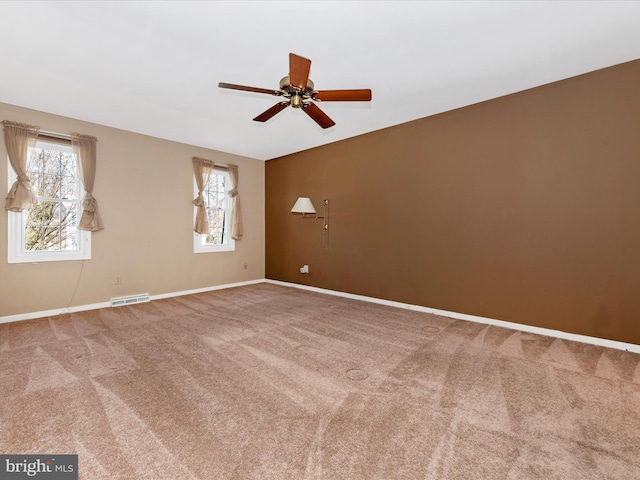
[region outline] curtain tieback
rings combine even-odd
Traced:
[[[234,197],[238,195],[238,193],[237,189],[233,189],[229,190],[228,194],[230,197]]]
[[[17,177],[18,182],[22,183],[26,183],[30,185],[30,179],[25,172],[21,174],[18,174]]]
[[[192,204],[198,207],[205,207],[205,204],[204,199],[201,193],[199,193],[197,198],[193,200]]]
[[[82,204],[83,206],[83,210],[89,212],[95,212],[97,209],[97,201],[91,194],[87,192],[84,199]]]
[[[18,187],[21,186],[26,190],[32,192],[32,186],[29,177],[24,174],[22,175],[18,175],[17,180],[12,186],[7,195],[7,199],[12,198],[10,199],[15,199],[16,197]]]

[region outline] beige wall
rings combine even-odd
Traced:
[[[103,302],[113,297],[140,293],[163,294],[264,278],[264,162],[151,137],[0,103],[0,119],[21,122],[39,126],[43,130],[61,133],[77,132],[97,136],[97,172],[94,190],[106,228],[92,236],[92,259],[85,262],[54,262],[35,264],[7,264],[7,213],[2,207],[0,214],[0,317]],[[236,243],[236,252],[193,254],[193,176],[191,162],[192,156],[206,157],[220,163],[239,164],[239,188],[244,216],[244,238]],[[6,196],[8,182],[4,140],[0,142],[0,184]],[[122,277],[122,285],[114,285],[116,275]]]
[[[640,88],[640,60],[270,161],[266,165],[266,278],[303,284],[608,339],[640,344]],[[310,196],[318,209],[324,197],[330,199],[330,229],[327,243],[323,246],[321,223],[288,213],[298,196]],[[310,264],[310,275],[299,274],[302,264]]]

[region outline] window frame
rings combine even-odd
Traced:
[[[207,235],[193,232],[194,244],[194,254],[205,253],[211,253],[235,251],[235,241],[231,236],[231,231],[232,211],[233,205],[229,196],[230,184],[230,177],[227,169],[218,168],[214,168],[209,179],[209,183],[217,174],[225,177],[225,202],[226,206],[225,213],[225,227],[223,236],[224,240],[224,244],[216,244],[202,245],[202,237]],[[194,177],[193,182],[195,196],[198,196],[198,187]],[[197,207],[193,207],[193,222],[195,222],[197,210]],[[206,195],[202,195],[205,197],[205,209],[206,207]],[[204,187],[206,191],[207,183]]]
[[[26,221],[29,209],[25,209],[21,212],[8,211],[8,246],[7,259],[8,263],[33,263],[65,261],[91,260],[91,232],[78,229],[79,221],[82,214],[82,201],[84,193],[84,188],[77,159],[70,141],[46,137],[46,139],[37,139],[34,148],[43,148],[73,153],[75,158],[78,184],[76,193],[77,197],[76,202],[78,206],[77,216],[77,250],[39,251],[28,251],[24,249],[25,241]],[[8,184],[10,189],[15,180],[16,174],[7,157]],[[30,158],[34,149],[30,148],[28,154]]]

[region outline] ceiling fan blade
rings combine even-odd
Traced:
[[[233,84],[226,83],[220,82],[218,85],[219,88],[247,91],[250,92],[261,93],[273,95],[281,95],[281,92],[278,90],[273,90],[253,87]]]
[[[288,106],[290,102],[279,102],[264,112],[253,119],[255,121],[261,122],[265,122],[274,116]]]
[[[329,90],[319,91],[313,95],[313,99],[323,101],[371,101],[372,97],[372,93],[370,89],[354,89],[350,90]]]
[[[290,67],[289,68],[289,74],[291,85],[303,89],[307,88],[311,63],[309,59],[290,53],[289,58]]]
[[[302,106],[303,111],[309,115],[318,125],[324,129],[328,128],[335,125],[335,122],[322,111],[318,106],[313,103],[309,103]]]

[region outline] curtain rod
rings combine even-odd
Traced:
[[[210,164],[215,168],[224,169],[228,169],[228,164],[223,164],[215,163],[214,161],[200,157],[192,157],[193,160],[197,160],[203,162],[205,162]]]
[[[74,133],[69,134],[65,134],[40,130],[38,133],[38,138],[45,140],[66,144],[72,144],[74,139],[87,139],[97,141],[97,139],[92,136]]]
[[[72,137],[71,135],[41,130],[38,133],[39,136],[42,136],[54,139],[71,141]]]

